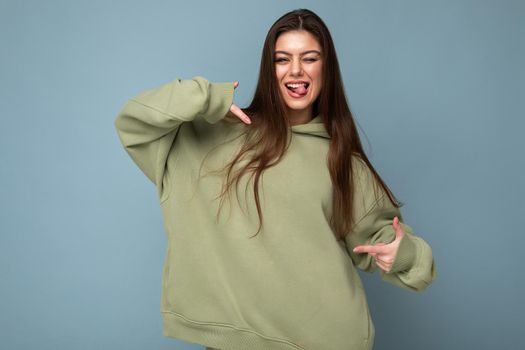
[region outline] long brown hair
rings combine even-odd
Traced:
[[[320,114],[323,123],[330,137],[330,142],[327,163],[333,186],[333,212],[330,223],[337,240],[341,240],[351,232],[354,222],[352,206],[354,197],[352,155],[360,157],[370,169],[374,177],[386,192],[391,202],[397,207],[401,205],[378,174],[364,153],[352,114],[347,103],[335,48],[329,31],[321,18],[308,9],[297,9],[282,15],[270,28],[264,43],[258,81],[254,96],[249,106],[242,109],[253,121],[247,129],[245,142],[239,152],[225,168],[227,168],[226,178],[221,195],[221,207],[224,194],[229,191],[234,183],[237,187],[241,176],[249,171],[254,178],[253,189],[259,220],[259,227],[255,235],[261,231],[263,221],[259,195],[259,183],[262,172],[280,161],[290,143],[289,121],[286,116],[283,100],[280,95],[275,69],[274,54],[277,38],[284,32],[295,30],[306,30],[318,40],[322,50],[322,71],[323,81],[320,94],[313,106],[313,116]],[[247,163],[232,175],[234,165],[249,153],[252,154]]]

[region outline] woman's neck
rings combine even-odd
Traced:
[[[308,123],[312,118],[312,109],[308,109],[310,110],[303,110],[299,111],[289,110],[287,112],[287,117],[291,126],[296,125]]]

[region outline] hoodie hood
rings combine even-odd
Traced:
[[[321,115],[319,113],[318,115],[308,122],[309,123],[295,125],[291,126],[292,132],[303,134],[309,134],[325,138],[330,139],[330,137],[321,119]]]

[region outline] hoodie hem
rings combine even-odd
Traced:
[[[278,339],[262,335],[251,330],[238,327],[232,325],[195,321],[189,319],[179,314],[167,311],[161,311],[163,322],[163,336],[170,337],[197,344],[220,349],[237,350],[266,350],[270,349],[275,350],[306,350],[305,348],[284,339]]]

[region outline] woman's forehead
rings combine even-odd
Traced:
[[[281,34],[277,39],[276,44],[275,51],[284,51],[288,53],[294,52],[299,53],[305,52],[309,50],[314,50],[321,51],[321,48],[316,38],[312,34],[307,31],[301,30],[303,31],[289,31]]]

